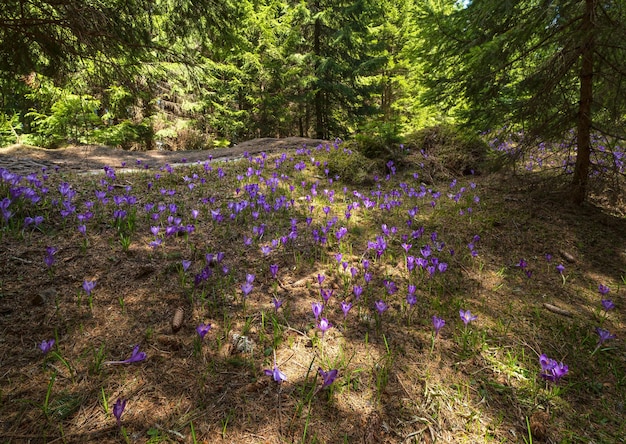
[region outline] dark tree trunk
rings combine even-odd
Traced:
[[[596,4],[597,0],[586,0],[582,26],[581,30],[583,42],[581,52],[580,91],[577,130],[577,153],[572,186],[572,200],[577,204],[582,204],[587,196],[587,191],[590,162],[592,117],[591,111],[593,96],[593,81],[594,23]]]
[[[322,24],[319,18],[316,18],[314,25],[314,52],[316,59],[316,64],[315,69],[318,83],[314,97],[314,104],[316,119],[316,126],[315,124],[316,136],[319,139],[325,139],[324,116],[323,117],[324,110],[324,94],[319,86],[320,81],[319,64],[319,60],[321,53],[321,32]],[[316,13],[319,9],[319,6],[316,2]]]

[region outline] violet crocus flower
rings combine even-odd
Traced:
[[[602,298],[601,303],[605,311],[607,311],[611,310],[615,308],[614,302],[610,299],[603,299]]]
[[[556,266],[556,270],[562,275],[564,272],[565,268],[563,264],[560,264]]]
[[[432,318],[433,325],[434,329],[434,332],[435,336],[438,336],[439,332],[445,325],[445,320],[435,315]]]
[[[82,285],[83,290],[86,292],[87,296],[91,296],[91,293],[94,288],[95,288],[96,282],[95,280],[91,281],[89,281],[85,280]]]
[[[407,293],[406,300],[410,307],[412,307],[417,303],[417,299],[415,295],[416,290],[416,286],[411,284],[409,284]]]
[[[323,304],[322,304],[318,302],[313,302],[312,305],[312,309],[315,319],[317,320],[321,314],[323,310]]]
[[[341,308],[344,315],[344,319],[348,317],[347,316],[353,305],[351,303],[344,301],[342,301],[341,304]]]
[[[39,347],[44,355],[50,352],[53,347],[55,343],[55,339],[51,339],[49,340],[43,340],[39,345]]]
[[[242,292],[244,297],[246,297],[252,292],[253,288],[253,286],[249,283],[247,282],[243,284],[242,283],[241,288]]]
[[[269,266],[269,269],[272,276],[272,278],[276,279],[278,270],[278,266],[277,264],[273,264]]]
[[[338,374],[338,370],[336,369],[329,370],[328,372],[324,371],[321,367],[318,367],[318,372],[322,378],[323,383],[321,387],[322,389],[332,384],[336,378]]]
[[[279,384],[287,380],[287,378],[285,374],[279,369],[276,363],[274,363],[274,366],[272,370],[268,369],[264,370],[264,374],[268,376],[272,376],[273,380]]]
[[[363,287],[359,285],[354,285],[353,288],[353,294],[354,294],[357,301],[359,300],[361,296],[363,291]]]
[[[543,353],[539,358],[540,364],[542,368],[542,371],[540,375],[543,379],[556,383],[563,377],[568,373],[568,366],[564,364],[553,359],[549,358]]]
[[[382,300],[380,300],[375,302],[375,307],[378,312],[380,315],[388,309],[388,305]]]
[[[121,417],[126,405],[127,401],[126,399],[122,399],[118,398],[116,402],[114,403],[112,411],[113,411],[113,414],[116,419],[118,427],[122,426],[121,425]]]
[[[273,302],[275,311],[277,312],[280,307],[282,306],[283,302],[283,301],[273,296],[272,301]]]
[[[138,362],[142,361],[146,359],[146,353],[141,351],[140,353],[139,349],[140,347],[139,345],[135,345],[133,351],[131,355],[128,359],[121,361],[106,361],[105,364],[126,364]]]
[[[324,336],[325,332],[331,328],[332,326],[330,322],[325,318],[321,318],[317,326],[320,330],[322,332],[322,336]]]
[[[191,264],[191,261],[189,260],[182,260],[182,266],[183,272],[186,272],[189,268]]]
[[[55,262],[55,255],[57,251],[58,251],[56,247],[50,246],[46,248],[46,254],[44,258],[44,262],[47,267],[50,268]]]
[[[325,276],[320,274],[318,274],[317,279],[320,286],[321,286],[321,285],[324,281],[325,280]]]
[[[209,323],[206,324],[202,323],[196,327],[196,331],[200,337],[201,341],[204,338],[211,328],[211,324]]]
[[[327,289],[320,289],[320,292],[325,304],[327,304],[329,300],[332,296],[334,292],[335,291],[331,289],[325,290]]]
[[[604,296],[609,293],[610,289],[609,287],[602,284],[600,284],[598,289],[601,296]]]
[[[600,347],[605,341],[616,338],[616,335],[612,334],[607,330],[596,326],[595,330],[596,332],[599,336],[597,347]]]
[[[471,314],[470,310],[464,310],[462,309],[459,311],[461,320],[463,321],[466,326],[472,321],[476,320],[477,316]]]

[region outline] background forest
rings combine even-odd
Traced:
[[[12,27],[3,28],[1,99],[3,111],[3,145],[19,140],[52,148],[66,142],[97,143],[151,149],[155,144],[175,149],[195,149],[243,141],[254,137],[309,136],[321,138],[346,137],[363,128],[378,128],[376,132],[397,135],[426,121],[425,113],[419,109],[421,66],[416,61],[417,26],[412,1],[315,1],[167,2],[81,2],[80,6],[71,1],[6,2],[3,13],[7,21],[20,28],[17,40]],[[102,23],[94,23],[96,14]]]
[[[204,149],[261,137],[308,136],[320,139],[357,138],[366,155],[388,151],[417,129],[444,122],[466,125],[473,135],[505,131],[519,153],[542,143],[562,142],[564,154],[574,153],[572,198],[579,204],[586,199],[594,140],[609,156],[610,172],[619,174],[625,105],[622,90],[626,65],[622,43],[626,35],[623,3],[594,0],[498,2],[484,1],[262,0],[227,1],[203,0],[108,1],[40,0],[9,0],[0,5],[0,146],[18,142],[54,148],[66,143],[96,143],[135,149]]]

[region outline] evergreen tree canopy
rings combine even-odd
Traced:
[[[25,74],[33,71],[54,77],[66,68],[75,69],[78,60],[93,60],[110,62],[111,58],[116,58],[116,64],[132,64],[153,54],[155,49],[163,52],[174,37],[186,35],[193,30],[200,30],[208,37],[215,37],[216,31],[225,27],[225,17],[231,10],[230,3],[213,0],[192,1],[148,0],[5,0],[0,3],[0,71],[13,74]]]
[[[577,160],[574,173],[573,200],[580,203],[585,199],[591,146],[590,137],[593,131],[624,138],[623,121],[626,110],[626,97],[622,91],[626,70],[626,29],[625,2],[592,0],[524,0],[520,1],[477,0],[468,2],[430,2],[422,9],[423,37],[423,55],[429,66],[426,82],[429,89],[428,96],[431,101],[445,100],[449,108],[459,104],[459,98],[465,101],[461,112],[466,121],[482,130],[495,128],[512,122],[516,131],[522,130],[527,140],[551,140],[565,135],[570,129],[576,129]]]

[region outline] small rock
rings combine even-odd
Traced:
[[[42,306],[50,300],[55,299],[57,295],[57,291],[53,288],[46,288],[40,292],[31,299],[31,306]]]
[[[240,335],[235,332],[232,336],[232,340],[234,348],[237,353],[251,353],[254,349],[255,345],[253,340],[244,335]]]

